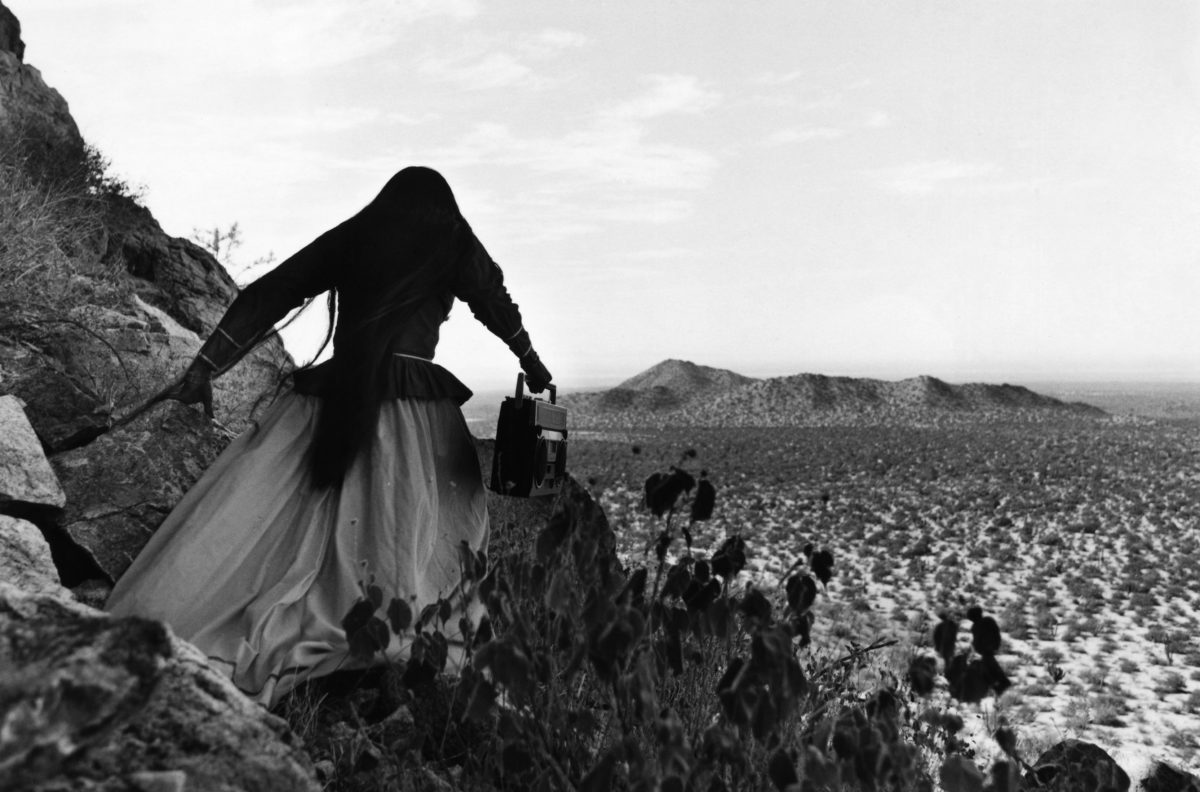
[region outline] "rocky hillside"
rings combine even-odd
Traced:
[[[216,425],[163,405],[120,431],[109,432],[115,421],[180,375],[237,292],[237,285],[212,255],[188,240],[169,236],[123,182],[110,174],[102,157],[83,140],[66,102],[24,58],[20,23],[0,4],[0,284],[0,393],[18,398],[40,445],[46,450],[66,493],[63,509],[38,523],[49,538],[69,585],[91,578],[113,580],[129,562],[128,549],[139,545],[199,473],[265,403],[291,362],[278,339],[268,340],[216,385]],[[100,549],[98,536],[126,535],[126,546],[119,551]]]
[[[1014,385],[972,384],[953,385],[929,376],[892,381],[806,374],[760,379],[677,360],[666,360],[607,391],[569,396],[562,401],[572,409],[571,424],[579,428],[629,426],[802,426],[1014,420],[1040,420],[1062,417],[1103,417],[1103,411],[1085,404],[1067,403]]]
[[[176,377],[237,292],[237,284],[211,254],[188,240],[169,236],[124,183],[107,172],[105,160],[84,141],[62,96],[46,84],[37,68],[23,62],[24,46],[16,17],[0,5],[0,217],[0,390],[25,400],[36,432],[52,451],[82,445],[106,427],[111,419]],[[273,386],[281,367],[291,363],[277,338],[256,350],[248,365],[218,385],[217,418],[234,431],[245,426],[259,394]]]
[[[182,404],[161,404],[127,426],[111,430],[115,419],[178,376],[238,289],[213,256],[186,240],[170,237],[85,143],[65,102],[24,59],[22,32],[15,15],[0,5],[0,789],[177,789],[316,790],[313,764],[284,722],[251,703],[194,648],[173,636],[163,624],[137,619],[114,619],[93,607],[102,603],[109,587],[169,510],[252,414],[290,362],[277,340],[263,346],[217,389],[217,425]]]

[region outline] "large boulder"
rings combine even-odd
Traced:
[[[69,344],[60,342],[58,331],[48,331],[43,337],[35,326],[20,334],[0,334],[0,391],[19,397],[27,406],[27,416],[43,446],[52,449],[85,435],[95,436],[107,423],[109,410],[101,395],[90,387],[59,355],[69,360]]]
[[[10,583],[28,593],[66,597],[70,594],[62,585],[48,545],[39,529],[33,524],[18,518],[0,515],[0,580]]]
[[[116,619],[77,603],[50,596],[28,594],[0,582],[0,788],[33,792],[147,789],[285,791],[318,789],[311,763],[284,722],[243,697],[224,676],[209,667],[200,651],[173,636],[162,623],[134,618]]]
[[[54,472],[44,454],[41,444],[27,418],[21,401],[13,395],[0,396],[0,513],[15,514],[26,516],[34,514],[53,514],[61,511],[65,503],[65,495]]]
[[[52,461],[67,494],[67,508],[61,525],[72,541],[86,551],[98,568],[114,582],[126,569],[161,522],[232,438],[227,432],[204,417],[198,409],[170,401],[151,408],[142,417],[80,448],[55,456]],[[74,585],[82,575],[74,578],[64,569],[67,585]]]
[[[131,293],[115,306],[87,304],[71,309],[60,321],[24,327],[18,340],[0,341],[0,390],[17,395],[28,405],[28,416],[41,441],[54,453],[85,445],[103,433],[115,421],[175,380],[192,360],[202,343],[198,334],[180,324],[166,311]],[[247,427],[267,402],[292,361],[277,342],[268,342],[214,383],[216,420],[235,432]]]
[[[1037,787],[1046,792],[1128,792],[1131,782],[1127,774],[1106,751],[1094,744],[1069,738],[1053,746],[1042,753],[1025,779],[1027,787]]]
[[[92,304],[78,306],[36,338],[26,332],[26,338],[32,340],[21,357],[0,351],[0,365],[9,370],[6,386],[27,401],[31,420],[41,438],[53,453],[86,444],[105,431],[118,412],[144,400],[178,376],[199,347],[199,339],[161,311],[131,295],[119,309]]]

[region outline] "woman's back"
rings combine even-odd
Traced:
[[[269,704],[301,680],[379,658],[350,649],[342,621],[369,581],[409,603],[415,612],[435,603],[451,605],[458,614],[446,624],[451,648],[466,637],[453,628],[476,621],[483,610],[462,573],[462,552],[486,550],[489,531],[486,495],[473,442],[458,406],[471,394],[451,373],[431,362],[441,326],[456,296],[517,355],[535,392],[551,378],[534,351],[499,269],[463,219],[443,178],[428,169],[412,168],[397,173],[368,207],[312,242],[240,293],[171,395],[189,404],[202,398],[210,379],[230,368],[290,310],[322,292],[329,292],[335,354],[328,362],[296,371],[293,390],[283,393],[254,428],[237,438],[176,507],[114,589],[109,605],[113,612],[161,618],[198,646],[246,692]],[[406,656],[411,636],[388,636],[386,655]]]

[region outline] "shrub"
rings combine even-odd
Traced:
[[[1163,695],[1177,694],[1187,692],[1187,683],[1184,677],[1177,672],[1171,671],[1163,676],[1156,687],[1158,692]]]

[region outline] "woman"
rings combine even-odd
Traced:
[[[369,205],[243,289],[169,395],[183,403],[211,402],[211,382],[247,353],[289,310],[328,290],[334,353],[330,361],[295,372],[292,390],[279,398],[257,425],[236,439],[174,509],[115,587],[108,604],[112,613],[159,618],[207,654],[243,691],[269,706],[300,681],[353,665],[341,621],[369,582],[409,602],[415,612],[455,591],[459,584],[463,542],[476,552],[487,547],[489,517],[476,452],[459,407],[472,393],[450,373],[431,361],[441,326],[456,296],[518,356],[531,390],[542,391],[552,379],[535,352],[500,273],[462,216],[447,182],[433,170],[413,166],[397,173]],[[394,637],[389,655],[406,651]]]

